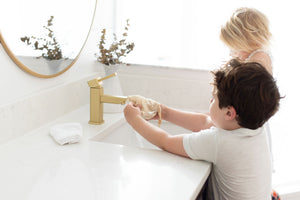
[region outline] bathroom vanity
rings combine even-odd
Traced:
[[[195,199],[203,186],[211,170],[211,166],[208,162],[196,161],[168,153],[158,149],[138,147],[127,144],[123,145],[109,141],[101,141],[101,139],[107,137],[111,132],[115,132],[116,127],[121,127],[126,123],[122,113],[104,114],[105,123],[99,126],[88,124],[89,105],[85,105],[43,126],[0,146],[0,156],[1,160],[0,171],[0,199],[18,200],[23,199],[33,200],[48,199],[70,199],[74,200],[91,199],[107,199],[111,200],[126,199],[173,199]],[[73,121],[80,123],[83,128],[83,139],[78,143],[61,146],[50,137],[49,132],[52,125]]]
[[[102,75],[98,71],[93,74],[88,74],[75,81],[70,80],[56,87],[51,87],[0,106],[0,189],[0,199],[11,200],[54,200],[84,200],[105,200],[136,199],[150,200],[159,199],[169,200],[195,199],[208,178],[211,168],[211,164],[182,157],[163,151],[152,146],[133,132],[127,124],[122,113],[103,113],[104,124],[98,125],[88,124],[90,117],[90,98],[88,81]],[[209,106],[210,88],[208,84],[210,79],[209,72],[193,70],[171,69],[146,66],[130,66],[119,70],[120,79],[125,95],[140,94],[177,108],[186,108],[190,110],[201,111]],[[83,129],[83,137],[79,143],[62,146],[55,142],[49,134],[51,127],[58,124],[69,122],[80,123]],[[176,133],[183,133],[178,128]],[[162,128],[166,127],[162,122]]]

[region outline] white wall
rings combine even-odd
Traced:
[[[21,136],[47,123],[52,121],[58,117],[81,106],[89,103],[89,89],[86,81],[103,75],[104,71],[102,65],[97,62],[94,55],[97,51],[101,28],[114,28],[109,26],[113,24],[108,20],[113,20],[113,10],[109,0],[102,0],[97,7],[95,19],[92,29],[86,44],[78,60],[68,71],[57,77],[45,79],[35,77],[21,70],[9,57],[0,45],[0,87],[1,91],[0,102],[0,144]],[[187,69],[134,65],[120,67],[119,74],[118,72],[124,95],[129,95],[138,94],[155,99],[160,102],[174,107],[200,111],[207,111],[209,103],[210,93],[210,74],[206,71]]]
[[[10,103],[19,99],[43,90],[51,88],[83,77],[94,72],[99,71],[101,67],[99,65],[95,60],[94,54],[97,50],[98,36],[99,31],[98,30],[106,24],[113,24],[108,21],[114,19],[109,15],[112,15],[111,9],[111,5],[107,4],[110,2],[101,1],[101,3],[98,1],[94,23],[90,35],[84,48],[78,60],[68,71],[61,75],[57,77],[48,79],[38,78],[26,73],[19,68],[9,57],[1,45],[0,46],[0,61],[1,65],[0,70],[0,106]]]

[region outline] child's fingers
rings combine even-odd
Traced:
[[[128,105],[133,108],[136,108],[138,106],[132,102],[129,102]]]
[[[136,104],[135,107],[139,107],[137,108],[141,109],[141,105],[140,104]]]
[[[132,102],[129,102],[129,104],[133,107],[139,107],[137,108],[141,109],[141,105],[140,104],[136,104]]]
[[[128,105],[134,107],[134,106],[133,102],[129,101]]]
[[[140,111],[141,110],[141,106],[139,105],[135,105],[134,103],[130,102],[125,106],[124,111],[125,112],[130,112],[131,109],[131,111],[135,110],[139,110]]]

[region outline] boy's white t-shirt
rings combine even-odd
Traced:
[[[271,157],[266,133],[264,128],[260,128],[255,130],[244,128],[229,131],[213,127],[211,128],[197,133],[187,134],[185,135],[183,141],[184,148],[189,157],[195,160],[205,160],[213,163],[213,166],[210,178],[208,184],[208,195],[213,197],[208,199],[221,200],[271,200],[271,188],[272,170]]]

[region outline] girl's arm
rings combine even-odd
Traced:
[[[214,125],[209,115],[207,114],[192,112],[183,111],[168,107],[164,105],[161,105],[162,113],[162,119],[163,119],[177,125],[192,131],[194,132],[198,132],[204,129],[207,129]]]
[[[150,142],[163,150],[179,155],[186,157],[188,157],[188,156],[185,151],[183,145],[183,135],[175,135],[177,136],[170,135],[165,131],[155,126],[148,122],[144,119],[142,117],[140,114],[140,108],[138,107],[133,106],[131,102],[124,108],[124,115],[127,121],[135,130],[136,131],[147,140]]]

